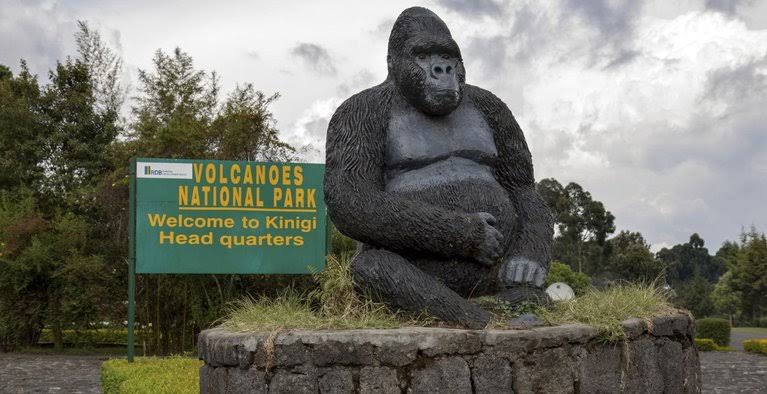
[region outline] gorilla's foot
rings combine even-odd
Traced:
[[[364,250],[356,256],[352,263],[352,271],[355,282],[361,289],[381,298],[385,303],[416,313],[425,312],[441,320],[458,323],[464,326],[475,329],[481,329],[485,327],[490,319],[490,314],[462,297],[432,276],[420,270],[404,258],[392,252],[379,249]]]
[[[505,288],[498,293],[497,297],[501,300],[509,303],[513,305],[524,303],[529,303],[543,306],[548,305],[552,302],[548,295],[542,288],[525,284],[517,284]]]

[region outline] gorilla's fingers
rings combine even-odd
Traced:
[[[542,287],[545,281],[546,274],[546,270],[542,267],[539,267],[536,272],[534,284],[538,287]]]
[[[497,224],[497,220],[496,219],[492,214],[485,212],[481,212],[477,214],[487,223],[493,226]]]
[[[524,273],[524,269],[525,269],[527,265],[525,262],[521,262],[516,264],[515,263],[514,270],[513,282],[521,282],[523,278]]]
[[[540,268],[535,264],[530,264],[530,266],[528,270],[527,269],[527,274],[525,278],[525,282],[532,283],[535,279],[535,277],[537,273]]]

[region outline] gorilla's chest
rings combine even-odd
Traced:
[[[388,169],[422,166],[451,157],[461,157],[484,164],[490,165],[497,155],[492,131],[479,111],[467,100],[463,102],[457,109],[447,116],[435,117],[428,116],[409,106],[394,106],[388,126],[386,160]]]

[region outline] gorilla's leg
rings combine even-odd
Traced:
[[[368,249],[357,254],[352,263],[352,269],[354,280],[364,291],[368,291],[380,297],[385,301],[393,305],[416,313],[424,311],[442,320],[456,322],[471,328],[481,329],[486,326],[490,318],[488,313],[460,296],[455,292],[447,287],[434,277],[421,271],[404,258],[392,252],[379,249]]]

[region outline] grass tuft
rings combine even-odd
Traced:
[[[225,328],[236,331],[271,331],[285,329],[346,329],[369,328],[393,328],[409,325],[423,325],[428,323],[428,319],[421,317],[413,317],[401,312],[394,312],[384,304],[372,301],[367,297],[361,296],[355,291],[348,258],[337,259],[329,256],[325,271],[313,274],[319,285],[317,289],[308,293],[302,293],[289,288],[277,297],[263,297],[255,298],[247,297],[234,303],[229,309],[221,324]]]
[[[677,311],[669,302],[663,290],[659,288],[654,284],[633,284],[630,283],[611,287],[604,290],[591,289],[581,296],[572,300],[557,302],[549,308],[540,311],[543,318],[548,324],[555,325],[578,323],[589,325],[599,329],[605,341],[613,342],[625,339],[625,332],[620,322],[630,318],[650,318],[661,315],[671,314]]]
[[[276,297],[245,298],[233,304],[220,325],[232,331],[279,331],[285,329],[347,329],[370,328],[395,328],[405,326],[424,326],[445,325],[423,315],[414,317],[403,312],[395,312],[382,303],[372,301],[370,297],[363,296],[356,292],[350,269],[350,257],[338,259],[329,256],[325,271],[313,274],[319,288],[307,293],[302,293],[292,289],[288,289]],[[573,300],[558,302],[545,309],[531,304],[510,305],[493,297],[481,297],[473,300],[494,315],[489,328],[504,329],[509,327],[509,320],[523,313],[534,313],[543,318],[546,323],[552,325],[579,323],[590,325],[600,329],[606,342],[622,340],[625,336],[621,321],[631,318],[647,318],[675,312],[663,291],[652,284],[624,284],[604,290],[591,289]]]

